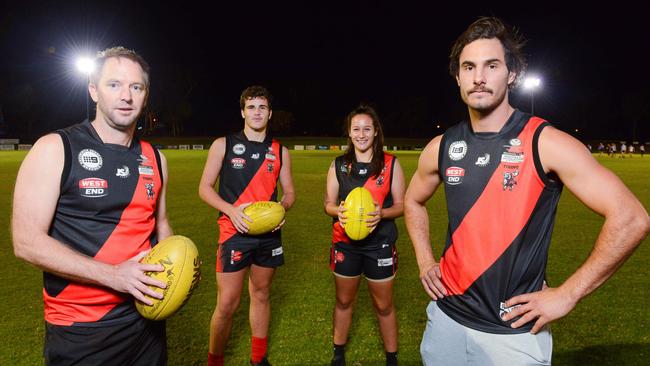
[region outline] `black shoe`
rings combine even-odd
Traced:
[[[345,357],[334,357],[331,362],[331,366],[346,366]]]
[[[253,366],[271,366],[271,365],[268,360],[267,357],[264,357],[259,363],[255,363],[252,361],[249,363]]]

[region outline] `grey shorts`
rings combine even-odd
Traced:
[[[532,334],[528,332],[519,334],[495,334],[478,331],[464,326],[449,317],[439,309],[435,301],[431,301],[427,308],[428,319],[420,348],[423,364],[427,365],[506,365],[510,366],[521,365],[550,365],[552,353],[552,337],[549,327],[545,328],[536,334]]]

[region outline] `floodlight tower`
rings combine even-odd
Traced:
[[[526,78],[523,83],[523,87],[526,89],[530,90],[531,100],[531,114],[534,114],[534,93],[536,89],[540,87],[541,83],[541,79],[538,77],[532,76]]]
[[[91,73],[95,70],[95,64],[93,59],[88,57],[78,57],[76,64],[77,70],[81,73],[86,76],[86,81],[88,84]],[[86,113],[88,121],[89,119],[89,96],[88,92],[87,87],[85,92],[86,96]]]

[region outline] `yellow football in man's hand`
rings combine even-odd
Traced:
[[[187,302],[199,282],[200,274],[198,251],[195,245],[189,238],[179,235],[174,235],[163,240],[153,247],[149,253],[141,260],[142,263],[153,264],[160,264],[165,267],[163,272],[148,272],[146,275],[166,283],[167,287],[163,289],[153,286],[149,287],[158,292],[162,292],[164,297],[160,299],[148,298],[153,301],[153,305],[147,305],[136,300],[136,308],[143,317],[153,320],[163,320],[174,314]]]
[[[369,218],[368,213],[376,211],[373,198],[370,192],[363,187],[357,187],[348,194],[344,202],[344,207],[348,210],[343,213],[347,218],[345,225],[345,232],[350,239],[358,241],[363,239],[370,234],[370,228],[368,228],[366,220]]]
[[[258,235],[270,232],[280,224],[284,218],[285,214],[285,209],[280,203],[271,201],[258,201],[246,207],[243,212],[249,217],[251,218],[252,222],[247,221],[249,228],[247,235]]]

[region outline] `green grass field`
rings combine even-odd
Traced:
[[[270,361],[276,365],[327,365],[331,355],[331,317],[334,299],[333,278],[328,268],[329,228],[330,218],[323,213],[322,204],[327,169],[335,152],[292,152],[294,179],[298,198],[294,208],[289,212],[283,233],[286,264],[276,273],[272,294],[272,320],[270,332]],[[584,299],[573,312],[553,325],[555,365],[647,365],[650,358],[650,249],[646,241],[614,277],[588,298]],[[168,211],[175,232],[192,238],[201,251],[203,279],[193,297],[183,309],[168,321],[168,337],[170,365],[206,365],[209,322],[215,302],[214,254],[217,235],[216,212],[198,199],[197,186],[206,156],[206,151],[170,151],[164,151],[169,161]],[[0,152],[0,205],[5,208],[0,214],[0,237],[4,238],[0,250],[0,365],[42,365],[43,330],[42,277],[40,270],[14,258],[9,231],[12,194],[16,172],[25,152]],[[547,277],[551,286],[559,284],[571,274],[589,253],[603,220],[580,204],[566,189],[561,200],[550,254]],[[425,309],[428,299],[421,287],[414,255],[403,221],[398,219],[400,267],[394,288],[399,321],[400,361],[401,365],[420,365],[418,348],[426,318]],[[347,352],[348,365],[383,365],[384,357],[377,326],[367,290],[363,285],[358,296]],[[614,159],[599,157],[603,164],[618,174],[641,200],[646,208],[650,208],[650,158]],[[249,355],[248,296],[244,295],[236,317],[227,355],[227,365],[246,365]],[[446,229],[444,193],[440,190],[430,204],[431,230],[436,255],[441,251]],[[397,153],[409,180],[416,167],[418,154],[414,152]]]

